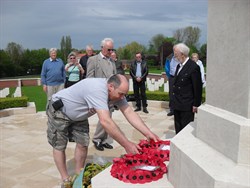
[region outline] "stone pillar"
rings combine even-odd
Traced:
[[[206,98],[206,103],[200,107],[197,116],[197,123],[188,125],[183,131],[172,139],[169,169],[169,180],[174,187],[201,187],[212,188],[216,187],[220,188],[233,187],[250,187],[250,101],[250,26],[249,22],[250,18],[250,0],[208,0],[208,31],[207,54],[207,75]]]

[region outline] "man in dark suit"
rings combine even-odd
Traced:
[[[146,88],[146,78],[148,74],[148,68],[146,62],[147,61],[142,60],[142,56],[141,52],[137,52],[135,56],[136,60],[135,61],[131,63],[130,70],[130,75],[133,81],[133,87],[136,104],[137,108],[136,107],[135,111],[141,111],[141,104],[143,107],[143,111],[144,113],[148,113],[147,107]]]
[[[188,55],[190,50],[185,44],[179,43],[174,46],[174,55],[176,59],[180,62],[177,67],[173,84],[172,97],[173,95],[173,103],[175,126],[176,135],[188,124],[194,120],[194,114],[197,113],[197,110],[201,103],[202,95],[202,85],[200,69],[198,65],[190,59]]]

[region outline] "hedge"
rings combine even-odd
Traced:
[[[28,97],[24,96],[22,97],[12,97],[0,98],[0,110],[9,108],[20,107],[27,107],[28,99]]]
[[[154,91],[146,91],[147,100],[163,101],[169,101],[169,94],[168,92]],[[205,92],[203,92],[202,97],[202,103],[206,102],[205,101]],[[130,92],[127,94],[132,95],[133,95],[133,92]]]
[[[167,92],[155,91],[146,91],[147,100],[163,101],[169,101],[169,94]],[[129,91],[131,92],[128,92],[128,95],[133,95],[133,92]]]

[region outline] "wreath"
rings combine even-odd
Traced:
[[[158,157],[158,159],[165,161],[169,161],[170,149],[170,142],[169,140],[163,141],[161,140],[156,142],[153,140],[148,141],[146,140],[141,140],[139,144],[139,145],[142,149],[141,148],[140,152],[148,155],[152,155],[156,157]]]
[[[160,141],[156,142],[152,141],[148,142],[147,140],[142,140],[139,144],[140,148],[141,146],[140,154],[126,154],[122,157],[113,159],[113,164],[111,170],[111,175],[115,178],[127,183],[139,183],[141,184],[149,182],[155,181],[163,177],[164,173],[167,173],[167,168],[164,161],[169,160],[169,150],[160,150],[171,143],[168,141]]]

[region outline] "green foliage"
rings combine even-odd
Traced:
[[[20,64],[22,60],[24,50],[22,46],[19,44],[12,42],[8,43],[8,44],[6,48],[6,51],[12,63],[16,64]]]
[[[169,93],[165,92],[157,91],[146,91],[147,99],[149,100],[164,101],[169,101]]]
[[[61,47],[62,59],[65,63],[66,62],[68,54],[70,53],[72,49],[71,38],[70,36],[66,36],[66,37],[63,36],[61,40],[61,44],[60,42]]]
[[[199,40],[201,32],[201,30],[197,27],[195,27],[189,26],[184,28],[178,29],[176,30],[174,34],[174,39],[175,37],[176,41],[185,43],[188,46],[197,46],[197,44]]]
[[[89,187],[90,184],[91,186],[91,179],[102,171],[109,167],[112,163],[109,162],[104,165],[100,165],[95,163],[88,163],[85,168],[84,171],[84,173],[82,181],[83,187]]]
[[[130,49],[122,48],[121,47],[117,49],[117,54],[120,59],[132,59],[132,55],[130,51],[128,50]]]
[[[150,55],[155,55],[160,57],[160,61],[157,61],[155,65],[159,65],[163,66],[165,60],[165,56],[158,56],[167,52],[165,48],[160,52],[158,48],[163,44],[167,42],[171,43],[173,45],[180,41],[186,43],[190,48],[190,52],[198,52],[203,63],[206,65],[206,44],[203,44],[200,49],[196,49],[198,39],[199,41],[200,29],[197,27],[192,27],[190,26],[185,28],[180,29],[175,32],[173,37],[166,37],[162,34],[158,34],[152,37],[152,38],[149,42],[148,48],[134,41],[124,46],[117,49],[117,53],[120,59],[129,61],[133,60],[136,52],[141,51],[147,57]],[[36,50],[23,49],[22,45],[10,42],[5,50],[0,50],[0,78],[9,77],[31,75],[36,74],[40,74],[44,60],[49,57],[48,49],[43,48]],[[62,37],[60,44],[62,48],[57,50],[57,57],[62,59],[66,64],[67,57],[69,53],[73,50],[70,36]],[[94,52],[99,53],[99,51],[97,50]],[[76,48],[74,51],[78,51]],[[151,64],[150,60],[148,63]]]
[[[176,40],[174,37],[166,37],[165,40],[165,42],[169,42],[173,45],[178,42]]]
[[[47,98],[46,94],[43,90],[42,86],[23,86],[22,88],[21,86],[22,94],[22,95],[27,96],[29,98],[29,102],[35,102],[37,112],[38,111],[45,111],[46,109]]]
[[[26,96],[22,97],[14,97],[16,98],[12,97],[0,98],[0,110],[9,108],[22,107],[27,107],[28,97],[24,97]]]
[[[202,61],[204,66],[206,66],[207,51],[207,44],[203,44],[200,48],[200,53],[199,54],[201,62]]]
[[[162,101],[169,101],[169,93],[160,91],[146,91],[147,100],[151,100]],[[132,91],[128,92],[128,96],[129,95],[133,94],[133,91],[131,92]]]
[[[152,45],[154,50],[157,52],[158,50],[159,52],[160,47],[165,41],[165,36],[162,34],[158,34],[154,36],[153,36],[151,40],[150,41],[150,45]]]
[[[198,49],[194,46],[192,45],[188,47],[190,48],[189,56],[190,54],[190,57],[192,53],[198,53]]]
[[[146,51],[146,47],[134,41],[129,44],[125,45],[126,46],[122,48],[118,48],[117,51],[117,53],[120,59],[125,59],[130,60],[134,58],[136,53],[139,52],[144,52]]]

